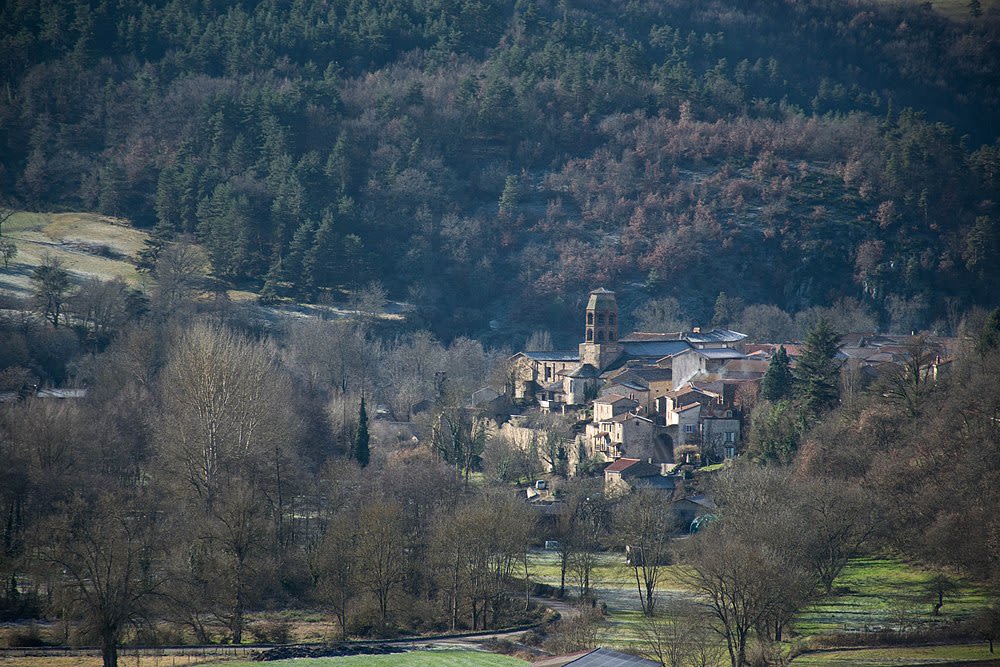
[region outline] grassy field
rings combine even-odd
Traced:
[[[598,564],[591,576],[591,588],[593,594],[608,607],[608,625],[600,632],[599,643],[604,646],[626,648],[639,641],[638,629],[644,620],[641,610],[633,571],[627,567],[622,553],[604,553],[599,555]],[[534,580],[554,586],[559,586],[559,561],[557,552],[535,552],[530,560],[530,572]],[[666,602],[673,598],[691,598],[691,592],[685,589],[679,577],[681,570],[680,566],[668,566],[665,570],[659,589],[659,602]],[[574,583],[568,574],[567,583],[567,592],[572,595],[578,593]]]
[[[76,656],[57,656],[48,655],[40,657],[29,656],[19,657],[0,656],[0,667],[102,667],[102,658],[98,655]],[[119,654],[119,667],[184,667],[207,664],[204,657],[200,656],[173,655],[167,656],[142,656],[138,659],[126,650]]]
[[[276,667],[457,667],[517,667],[530,664],[515,658],[481,651],[467,650],[441,649],[443,650],[423,650],[387,655],[363,655],[333,658],[300,659],[276,661],[265,663]],[[262,663],[254,662],[225,662],[226,667],[255,667]]]
[[[835,583],[833,595],[804,608],[793,624],[790,641],[799,644],[824,634],[904,627],[908,629],[927,629],[936,624],[966,619],[987,601],[982,591],[960,580],[946,596],[939,616],[932,616],[933,594],[931,583],[933,573],[896,559],[888,558],[859,558],[852,560]],[[644,622],[632,573],[626,566],[620,553],[602,553],[592,579],[595,595],[608,605],[608,624],[598,638],[602,645],[626,649],[640,641],[640,629]],[[927,652],[945,661],[985,659],[978,647],[938,647],[934,649],[873,649],[872,658],[860,653],[856,659],[902,659],[902,662],[870,663],[875,664],[920,664]],[[555,586],[559,583],[558,555],[553,552],[536,552],[531,559],[532,576],[537,580]],[[673,599],[693,599],[692,592],[684,588],[681,566],[669,566],[660,588],[659,604]],[[838,665],[851,664],[853,652],[838,651],[799,657],[794,664],[823,664]],[[832,660],[834,662],[799,662],[807,660]],[[569,592],[575,592],[568,581]]]
[[[140,284],[144,278],[136,272],[133,261],[148,235],[129,226],[121,220],[95,214],[81,213],[48,214],[20,212],[3,224],[3,234],[17,245],[18,253],[6,270],[0,264],[0,291],[26,297],[30,292],[30,275],[46,254],[59,259],[77,282],[88,277],[96,277],[106,280],[119,277],[134,285]]]
[[[1000,665],[1000,655],[989,653],[987,643],[944,646],[920,647],[901,647],[822,652],[806,654],[796,657],[791,663],[793,667],[884,667],[902,665],[929,665],[961,662],[994,660]]]
[[[835,583],[834,595],[820,600],[805,609],[800,613],[793,626],[797,633],[808,636],[832,632],[852,632],[881,629],[923,629],[935,625],[964,619],[973,614],[987,602],[983,592],[964,582],[956,581],[956,588],[946,594],[939,616],[932,615],[934,596],[931,583],[934,574],[930,571],[909,565],[898,560],[885,558],[857,558],[851,562]]]
[[[966,20],[970,18],[968,0],[932,0],[932,5],[933,9],[955,20]],[[990,8],[996,5],[1000,0],[981,0],[981,8],[984,13]],[[906,0],[910,2],[917,2],[923,5],[923,0]],[[884,0],[886,2],[897,3],[901,0]]]

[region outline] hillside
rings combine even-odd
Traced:
[[[90,277],[106,280],[121,278],[134,287],[145,285],[145,278],[136,272],[134,261],[148,236],[146,232],[132,228],[124,221],[96,214],[72,213],[51,214],[19,213],[3,224],[4,237],[17,245],[18,253],[0,273],[0,291],[22,297],[31,294],[30,276],[46,255],[58,260],[77,282]]]
[[[950,312],[993,303],[1000,253],[998,214],[1000,15],[985,2],[983,16],[952,20],[924,5],[769,1],[736,7],[724,2],[475,2],[464,0],[298,3],[94,2],[35,1],[6,4],[0,12],[3,96],[0,100],[0,191],[22,208],[100,211],[161,234],[194,233],[209,252],[215,276],[237,288],[315,302],[378,279],[394,298],[416,304],[423,325],[446,338],[468,333],[517,346],[531,329],[544,326],[566,341],[581,296],[598,284],[639,286],[642,299],[676,298],[687,321],[708,321],[721,291],[745,305],[773,304],[790,314],[852,298],[882,329],[947,328]]]

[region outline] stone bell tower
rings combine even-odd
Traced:
[[[616,360],[622,353],[623,349],[618,340],[618,310],[614,292],[600,287],[590,293],[585,313],[585,340],[579,347],[580,363],[588,363],[602,370]]]

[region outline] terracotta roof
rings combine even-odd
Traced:
[[[796,357],[801,356],[801,345],[796,343],[761,343],[759,344],[748,344],[745,349],[748,356],[752,355],[756,356],[760,355],[769,358],[777,351],[778,347],[784,347],[787,355],[790,357]]]
[[[696,393],[706,395],[708,394],[708,392],[689,383],[687,383],[680,387],[666,393],[665,396],[672,398],[677,398],[690,393]]]
[[[624,458],[619,458],[604,469],[605,472],[621,472],[633,465],[639,463],[640,459]]]

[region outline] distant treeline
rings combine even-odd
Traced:
[[[885,326],[893,309],[907,308],[918,327],[945,320],[949,308],[990,303],[1000,264],[998,217],[1000,20],[993,13],[956,24],[928,7],[805,2],[479,2],[471,0],[383,0],[376,2],[5,2],[0,14],[0,190],[21,207],[100,210],[156,229],[157,239],[190,232],[204,242],[216,276],[264,290],[268,296],[313,299],[378,278],[394,296],[415,302],[439,336],[483,331],[494,318],[520,332],[539,324],[561,333],[581,294],[597,284],[644,283],[648,297],[677,297],[689,319],[706,320],[720,290],[751,304],[774,304],[791,313],[846,297],[858,299]]]

